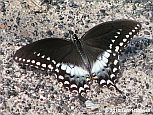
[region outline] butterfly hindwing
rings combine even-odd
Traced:
[[[63,63],[59,65],[58,70],[55,70],[55,75],[56,73],[57,79],[58,81],[63,83],[64,87],[70,90],[71,91],[77,91],[80,95],[83,92],[85,92],[90,89],[90,87],[87,81],[87,78],[90,77],[86,75],[88,75],[88,72],[84,70],[80,67],[70,64],[66,63],[68,64]]]

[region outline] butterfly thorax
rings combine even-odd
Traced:
[[[76,47],[76,48],[80,55],[82,59],[82,63],[83,65],[81,66],[85,66],[85,70],[86,68],[89,73],[91,77],[91,64],[88,57],[87,56],[83,49],[83,44],[78,38],[76,34],[74,34],[73,37],[73,41]]]

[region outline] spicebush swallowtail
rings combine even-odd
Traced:
[[[80,94],[90,89],[89,81],[96,80],[100,86],[104,86],[104,85],[108,87],[113,86],[119,91],[120,91],[115,85],[120,68],[119,61],[119,54],[122,49],[126,46],[133,36],[137,34],[141,28],[141,23],[131,20],[127,20],[123,19],[121,20],[111,21],[100,24],[94,27],[85,33],[79,40],[75,33],[72,40],[68,40],[53,38],[43,39],[24,46],[18,50],[16,52],[14,56],[14,60],[19,63],[30,65],[39,68],[48,69],[55,73],[58,81],[63,83],[63,86],[69,89],[72,91],[76,90]]]

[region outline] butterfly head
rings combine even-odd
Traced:
[[[78,39],[78,38],[76,34],[73,34],[72,39],[74,42],[79,40]]]
[[[77,36],[75,31],[69,30],[70,37],[73,42],[77,41],[78,40],[78,36]]]

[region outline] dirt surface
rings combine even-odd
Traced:
[[[110,0],[88,0],[84,1],[78,0],[73,1],[71,0],[61,0],[57,1],[41,0],[1,0],[0,3],[0,115],[74,115],[109,115],[113,114],[118,115],[130,115],[128,114],[137,115],[144,114],[149,115],[153,114],[153,43],[145,40],[153,40],[153,4],[151,0],[120,0],[116,1]],[[116,86],[125,93],[121,94],[112,89],[112,91],[107,88],[101,88],[97,85],[91,86],[91,90],[86,95],[84,99],[75,95],[66,90],[58,84],[54,76],[39,70],[28,70],[17,65],[12,58],[15,51],[22,47],[24,45],[34,42],[34,41],[51,37],[57,37],[65,39],[69,37],[69,29],[77,32],[78,37],[80,37],[89,29],[100,23],[117,19],[131,19],[139,21],[142,25],[142,29],[139,34],[135,39],[141,38],[140,47],[142,44],[146,47],[136,48],[136,45],[129,45],[130,50],[128,49],[123,53],[122,57],[124,57],[121,62],[123,72]],[[136,44],[137,42],[133,40],[132,44]]]

